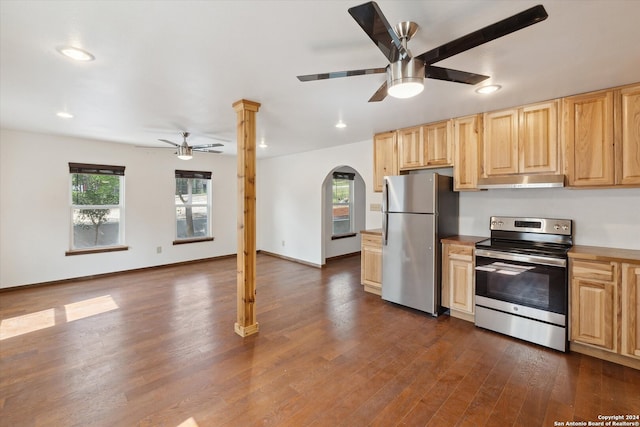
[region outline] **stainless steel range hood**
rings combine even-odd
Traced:
[[[509,176],[499,176],[487,178],[479,178],[477,188],[482,189],[513,188],[539,188],[564,187],[564,175],[511,175]]]

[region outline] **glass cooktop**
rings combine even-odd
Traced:
[[[539,242],[518,240],[511,240],[491,238],[476,243],[476,248],[511,253],[529,255],[535,255],[559,258],[566,258],[566,254],[571,247],[566,245],[543,242]]]

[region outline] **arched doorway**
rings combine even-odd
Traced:
[[[366,214],[366,187],[363,177],[353,168],[346,165],[336,167],[328,173],[322,184],[322,192],[323,198],[322,207],[323,213],[322,218],[323,246],[322,251],[323,265],[328,259],[360,251],[360,236],[359,231],[365,228]]]

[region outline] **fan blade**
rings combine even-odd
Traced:
[[[344,71],[314,74],[298,76],[296,77],[302,82],[319,80],[363,75],[373,74],[377,74],[386,72],[386,68],[371,68],[369,69],[365,69]]]
[[[159,141],[167,143],[172,145],[176,147],[180,146],[179,145],[179,144],[169,141],[165,139],[159,139]]]
[[[368,102],[378,102],[384,100],[387,95],[387,82],[385,81],[369,100]]]
[[[430,65],[425,68],[425,77],[435,79],[467,84],[474,85],[489,78],[489,76],[482,75],[446,68],[437,67],[437,66]]]
[[[220,147],[224,145],[220,143],[211,143],[209,144],[204,144],[191,146],[192,149],[200,149],[207,148]]]
[[[212,153],[224,153],[221,151],[215,150],[203,149],[199,149],[193,148],[193,151],[203,152]]]
[[[428,65],[438,62],[455,55],[501,37],[542,21],[546,19],[548,15],[542,5],[538,5],[531,8],[459,38],[426,52],[416,57],[422,60]]]
[[[403,45],[398,36],[388,22],[380,9],[376,3],[372,1],[348,9],[349,13],[356,21],[365,32],[378,47],[389,61],[393,63],[401,59],[407,58],[410,55]]]

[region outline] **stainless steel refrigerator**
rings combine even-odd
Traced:
[[[399,176],[388,176],[384,178],[382,209],[383,214],[382,281],[382,299],[423,311],[438,316],[440,309],[441,267],[440,238],[458,234],[458,216],[459,210],[458,193],[453,191],[453,183],[451,177],[433,173],[419,173]]]

